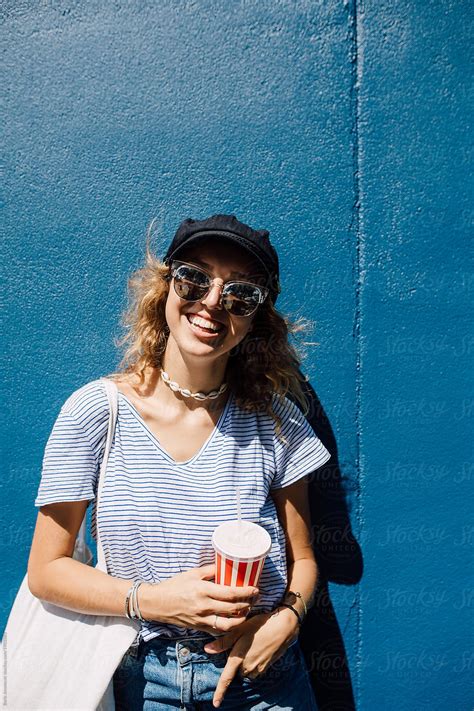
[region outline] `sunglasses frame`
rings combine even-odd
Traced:
[[[220,301],[223,307],[231,316],[239,318],[245,318],[252,315],[267,298],[270,290],[266,287],[261,286],[249,281],[239,280],[230,280],[223,283],[221,287]],[[225,287],[231,284],[240,284],[249,285],[256,289],[259,293],[259,302],[250,313],[243,315],[234,314],[231,310],[226,309],[222,303]],[[207,276],[210,282],[206,292],[198,299],[186,299],[178,294],[174,285],[175,292],[181,300],[192,302],[200,301],[208,295],[213,285],[214,278],[206,269],[191,262],[187,262],[179,260],[172,260],[170,264],[170,271],[169,278],[174,280],[175,275],[174,270],[179,268],[180,265],[191,267]]]

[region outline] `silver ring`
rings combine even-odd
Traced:
[[[217,629],[217,620],[218,616],[216,613],[215,617],[215,621],[213,625],[213,629]]]

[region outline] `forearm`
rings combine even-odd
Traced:
[[[318,569],[314,558],[300,558],[288,566],[288,573],[287,577],[288,583],[285,593],[282,597],[281,602],[285,601],[286,592],[290,591],[295,592],[300,592],[308,610],[313,603],[313,597],[318,579]],[[268,619],[271,624],[275,624],[274,620],[279,620],[281,629],[285,631],[286,637],[286,642],[299,634],[300,625],[293,611],[286,607],[277,604],[273,612],[268,614]],[[302,600],[298,598],[290,604],[292,604],[299,614],[303,620],[305,612]]]
[[[117,616],[125,616],[125,605],[126,595],[133,583],[133,579],[116,578],[100,570],[69,557],[61,557],[47,564],[33,582],[30,575],[28,581],[32,594],[41,599],[73,611],[91,614]]]
[[[308,608],[313,604],[313,597],[318,579],[318,568],[314,558],[302,558],[292,563],[288,568],[288,582],[287,589],[296,592],[300,592]]]
[[[300,593],[308,609],[312,606],[314,594],[318,580],[318,568],[313,556],[308,558],[300,558],[288,566],[288,582],[285,594],[289,591]],[[292,604],[300,614],[302,618],[305,613],[304,604],[298,597]]]

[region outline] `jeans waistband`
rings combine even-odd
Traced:
[[[167,635],[158,635],[148,640],[149,643],[156,642],[172,642],[174,643],[178,641],[191,640],[214,639],[218,637],[218,635],[214,635],[206,632],[203,632],[198,634],[182,634],[169,636]]]

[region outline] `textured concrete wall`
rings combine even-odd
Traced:
[[[55,1],[55,3],[5,2],[7,137],[5,272],[8,338],[4,350],[2,617],[4,623],[25,569],[36,513],[33,506],[45,443],[61,404],[74,388],[114,368],[119,358],[112,344],[125,298],[126,275],[141,262],[145,225],[155,216],[165,243],[183,217],[230,211],[256,227],[268,227],[281,255],[283,291],[278,307],[293,316],[306,315],[316,322],[304,367],[332,425],[352,529],[362,548],[365,566],[360,584],[328,584],[344,640],[357,709],[424,711],[470,708],[467,681],[473,662],[465,629],[472,606],[472,582],[466,573],[472,537],[467,518],[472,398],[469,298],[472,294],[472,261],[469,246],[467,87],[468,7],[467,2],[345,2],[184,0],[79,3]],[[335,702],[340,658],[329,654],[318,660],[325,681],[318,698],[322,710],[350,709],[348,696]],[[340,561],[349,556],[341,541]]]

